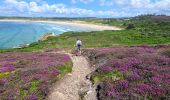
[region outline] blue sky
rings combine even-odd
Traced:
[[[135,16],[143,14],[154,14],[152,13],[170,15],[170,0],[1,0],[0,3],[0,16],[20,16],[39,17],[128,17]]]

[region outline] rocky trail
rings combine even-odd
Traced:
[[[88,62],[85,57],[81,56],[74,56],[70,54],[69,54],[72,60],[73,64],[73,68],[72,73],[70,73],[55,83],[52,88],[51,91],[50,95],[48,96],[48,100],[96,100],[96,92],[95,87],[92,86],[92,84],[88,78],[87,80],[87,76],[93,71],[90,67]]]

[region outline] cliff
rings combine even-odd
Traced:
[[[55,35],[52,33],[46,33],[43,37],[39,39],[39,41],[43,41],[47,39],[48,37],[53,36]]]

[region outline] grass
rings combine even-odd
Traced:
[[[94,84],[96,84],[100,82],[103,82],[110,79],[116,80],[117,79],[123,79],[123,74],[118,71],[114,71],[110,72],[101,73],[103,72],[97,72],[93,73],[92,77],[91,78],[93,79],[91,79]]]
[[[67,74],[72,72],[72,68],[73,64],[72,62],[69,62],[64,65],[60,66],[59,65],[57,69],[59,70],[60,74],[52,80],[52,84],[53,83],[57,81]]]
[[[138,30],[133,29],[131,30],[112,31],[103,31],[85,32],[67,32],[62,34],[58,36],[53,37],[49,37],[47,40],[39,42],[35,42],[30,45],[30,46],[17,49],[8,49],[0,50],[1,54],[3,52],[20,51],[29,52],[42,50],[52,48],[70,48],[68,49],[74,48],[76,38],[80,38],[83,42],[83,48],[90,48],[107,47],[111,47],[119,45],[119,46],[130,45],[153,45],[162,44],[166,44],[170,43],[170,37],[168,36],[163,36],[155,34],[149,35],[138,31]]]
[[[72,66],[73,66],[72,62],[70,62],[68,63],[63,66],[59,66],[58,69],[60,72],[60,73],[65,74],[73,72],[72,71]]]
[[[38,88],[39,82],[40,81],[34,80],[32,82],[31,80],[30,88],[27,90],[26,90],[22,88],[20,90],[20,95],[21,99],[23,99],[29,95],[30,93],[34,93],[38,92]]]
[[[95,18],[89,19],[80,19],[89,23],[98,23],[123,27],[128,27],[129,25],[134,26],[130,28],[132,29],[128,29],[117,31],[104,31],[84,32],[66,32],[60,35],[52,37],[50,37],[46,40],[45,41],[35,42],[26,47],[14,49],[6,49],[0,50],[1,53],[6,52],[24,51],[25,52],[40,51],[45,49],[58,48],[64,48],[73,49],[75,44],[76,38],[80,38],[83,42],[83,48],[95,48],[106,47],[134,45],[150,45],[165,44],[169,44],[170,42],[170,21],[166,20],[164,20],[164,16],[158,16],[148,15],[146,16],[140,16],[132,18],[126,19],[128,18],[122,19],[115,19],[111,18],[107,19],[99,19]],[[73,19],[76,20],[80,20],[78,19]]]

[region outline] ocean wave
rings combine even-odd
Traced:
[[[28,22],[23,22],[25,23],[19,22],[0,22],[0,28],[3,28],[1,29],[0,30],[0,48],[4,48],[2,47],[9,48],[16,48],[20,47],[20,44],[30,43],[34,42],[38,39],[41,38],[42,35],[48,33],[54,33],[55,35],[63,33],[69,31],[90,31],[86,29],[81,27],[80,28],[76,26],[76,27],[66,25],[62,25],[46,23]],[[5,37],[5,39],[2,38]],[[25,42],[26,41],[28,42]]]

